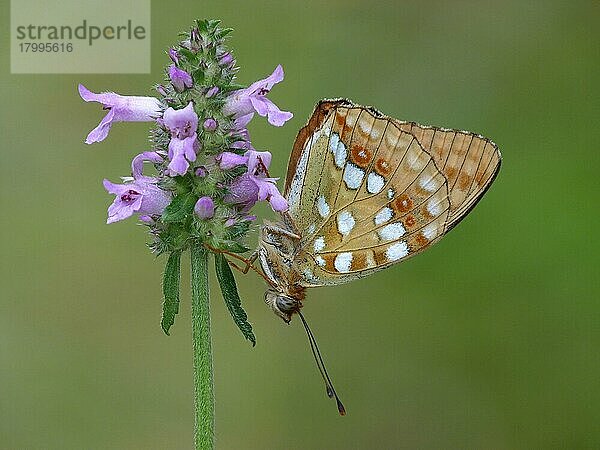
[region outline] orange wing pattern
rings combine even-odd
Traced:
[[[290,206],[288,220],[301,238],[293,259],[294,271],[301,274],[301,284],[305,286],[337,284],[355,279],[385,268],[420,252],[438,240],[472,208],[492,182],[500,164],[500,153],[491,141],[471,133],[423,127],[414,123],[402,122],[385,116],[373,109],[354,105],[347,100],[320,101],[307,125],[299,131],[289,163],[285,191]]]
[[[396,120],[400,128],[414,135],[426,151],[431,154],[434,160],[448,181],[450,192],[451,213],[449,220],[448,229],[454,227],[476,204],[487,190],[495,178],[500,168],[501,162],[501,155],[495,143],[480,135],[466,131],[460,131],[421,125],[414,122],[404,122]]]

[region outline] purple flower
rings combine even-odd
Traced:
[[[213,118],[208,118],[204,121],[203,125],[204,129],[211,132],[216,130],[218,126],[218,122]]]
[[[239,155],[235,153],[229,152],[223,152],[217,156],[217,160],[220,168],[226,170],[231,169],[237,166],[248,163],[248,157],[244,155]]]
[[[192,101],[186,107],[178,110],[171,108],[166,109],[163,116],[162,122],[171,134],[171,139],[168,148],[168,155],[171,162],[168,167],[175,174],[182,175],[186,173],[189,167],[189,162],[196,161],[196,152],[199,147],[197,135],[198,118],[194,110]]]
[[[205,196],[200,198],[195,205],[194,210],[200,219],[209,219],[213,217],[215,208],[214,203],[211,197]]]
[[[140,179],[144,178],[146,179],[150,179],[153,177],[147,177],[142,174],[143,168],[143,163],[147,161],[155,163],[159,163],[163,162],[163,157],[155,152],[142,152],[133,158],[131,166],[134,179]]]
[[[223,66],[232,66],[235,62],[233,55],[229,52],[227,52],[220,56],[219,60],[219,64]]]
[[[263,201],[267,200],[270,204],[274,212],[282,212],[288,209],[288,204],[286,200],[279,192],[275,183],[279,178],[263,178],[255,176],[254,180],[259,189],[258,196],[258,200]]]
[[[220,168],[226,170],[244,164],[248,167],[247,173],[252,175],[257,174],[266,173],[266,171],[270,165],[272,157],[271,153],[267,151],[261,152],[254,150],[250,150],[241,155],[230,152],[223,152],[217,156],[217,160],[219,163]]]
[[[246,212],[250,210],[257,201],[269,201],[272,209],[277,212],[281,212],[287,210],[288,204],[284,197],[280,194],[275,183],[278,178],[268,178],[260,176],[248,174],[244,174],[233,181],[229,187],[229,192],[224,198],[224,202],[240,206],[242,212]]]
[[[246,174],[244,174],[233,181],[229,187],[229,191],[224,198],[224,202],[240,206],[242,211],[245,212],[251,209],[258,200],[258,195],[259,189],[254,180],[254,176]]]
[[[178,92],[182,92],[184,89],[192,87],[193,83],[192,77],[188,73],[172,64],[169,66],[168,71],[171,82],[174,87]]]
[[[162,120],[162,123],[170,130],[172,137],[182,139],[196,134],[198,122],[198,118],[194,110],[193,103],[190,101],[186,107],[176,110],[170,107],[165,110]]]
[[[242,212],[246,212],[250,210],[257,201],[261,201],[268,200],[273,210],[279,212],[287,210],[288,204],[284,197],[280,194],[275,183],[279,179],[268,177],[268,168],[271,162],[271,156],[270,152],[260,152],[253,150],[246,152],[243,156],[228,152],[224,152],[217,158],[221,168],[230,168],[242,164],[246,164],[248,168],[247,173],[234,180],[229,186],[229,191],[223,200],[227,203],[231,203],[240,206]]]
[[[115,184],[106,179],[103,182],[105,189],[111,194],[116,195],[115,199],[108,209],[108,215],[107,224],[128,218],[136,213],[144,216],[161,215],[164,209],[171,202],[171,197],[169,193],[161,189],[155,184],[157,180],[149,177],[135,180],[121,184]]]
[[[262,116],[267,116],[269,123],[276,126],[282,126],[285,122],[293,117],[292,113],[282,111],[272,102],[266,97],[274,85],[282,81],[284,77],[284,71],[279,64],[272,74],[265,79],[257,81],[245,89],[241,89],[233,92],[229,95],[223,108],[223,112],[227,115],[233,115],[234,118],[239,120],[237,124],[240,128],[244,128],[252,118],[255,112]]]
[[[88,135],[85,142],[89,144],[102,141],[106,138],[108,134],[113,122],[132,121],[152,121],[161,116],[162,106],[159,100],[153,97],[133,96],[123,96],[112,92],[94,93],[90,91],[81,84],[79,84],[78,89],[80,95],[84,101],[88,102],[92,101],[101,103],[105,109],[109,110],[98,126],[91,131]]]
[[[178,64],[179,60],[179,55],[177,51],[173,48],[170,48],[168,54],[172,61],[176,64]]]

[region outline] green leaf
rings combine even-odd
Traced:
[[[221,20],[216,19],[209,19],[207,22],[207,27],[209,30],[213,30],[217,28],[217,27],[221,22]]]
[[[223,38],[233,32],[233,29],[231,28],[225,28],[216,32],[216,37],[219,38]]]
[[[174,251],[170,255],[166,264],[163,279],[163,294],[164,298],[163,307],[163,314],[161,322],[162,329],[164,330],[165,334],[169,335],[169,331],[175,320],[175,316],[179,311],[180,258],[182,253],[178,251]]]
[[[188,49],[183,47],[178,48],[178,52],[181,56],[185,57],[186,60],[191,63],[195,63],[197,59],[197,55]]]
[[[207,32],[208,30],[208,22],[205,18],[204,20],[200,20],[196,22],[198,28],[201,33],[203,32]]]
[[[162,216],[162,221],[166,223],[179,222],[186,218],[192,212],[197,199],[191,192],[187,192],[187,193],[176,195],[171,202],[165,209]]]
[[[251,324],[247,321],[248,316],[242,306],[233,274],[226,258],[222,253],[218,253],[214,255],[215,257],[215,265],[217,277],[220,285],[221,291],[227,307],[234,321],[246,339],[252,342],[254,347],[256,344],[256,339],[253,333]]]
[[[196,85],[200,85],[204,82],[205,78],[205,74],[204,69],[200,68],[195,70],[192,73],[192,77]]]
[[[171,177],[168,178],[174,183],[176,195],[180,194],[184,194],[189,192],[193,184],[190,179],[191,178],[187,175],[183,176],[179,176]],[[169,138],[170,140],[170,135]]]

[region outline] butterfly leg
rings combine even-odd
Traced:
[[[263,228],[269,233],[276,235],[284,236],[291,239],[299,241],[301,238],[300,236],[296,234],[291,231],[273,224],[265,224]]]
[[[231,256],[235,257],[239,260],[244,262],[247,265],[243,268],[242,268],[238,266],[231,261],[229,261],[230,265],[231,265],[242,273],[247,274],[250,269],[255,269],[254,264],[253,266],[254,261],[258,258],[258,251],[256,251],[252,253],[248,259],[240,257],[238,259],[238,255],[233,254],[229,254],[229,256]]]
[[[245,274],[248,273],[249,269],[255,267],[253,266],[254,260],[255,262],[259,255],[258,251],[254,251],[247,260],[246,262],[246,266],[243,270],[244,275]]]
[[[228,264],[233,268],[242,273],[247,273],[247,270],[246,272],[240,267],[232,261],[231,260],[227,260]]]
[[[256,250],[249,258],[245,258],[239,255],[229,251],[225,250],[218,249],[209,245],[205,243],[203,244],[210,250],[215,253],[221,253],[241,261],[247,265],[243,269],[228,259],[228,263],[237,270],[245,274],[251,269],[263,278],[268,284],[272,285],[272,283],[264,273],[253,265],[258,256],[258,252]]]

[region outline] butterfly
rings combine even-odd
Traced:
[[[420,253],[434,244],[466,217],[488,189],[499,172],[502,157],[495,143],[475,133],[421,125],[388,117],[371,107],[356,105],[346,99],[320,100],[307,124],[299,131],[289,160],[284,192],[289,208],[276,223],[265,222],[261,229],[260,242],[256,255],[269,286],[265,294],[265,301],[275,314],[289,323],[294,314],[298,314],[306,329],[313,354],[323,377],[329,397],[335,397],[341,414],[345,412],[326,371],[314,337],[300,311],[307,288],[342,284],[372,274]]]

